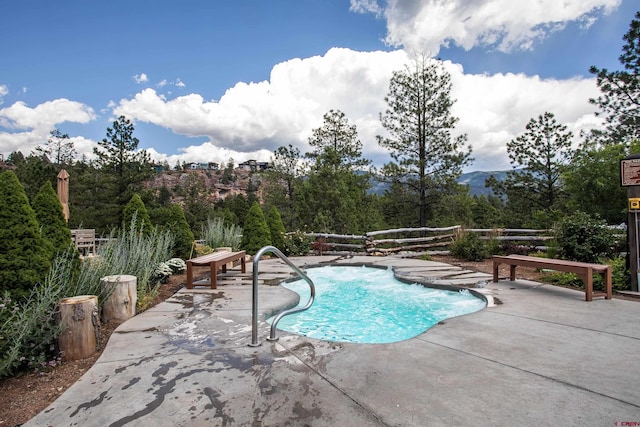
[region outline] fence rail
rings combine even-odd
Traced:
[[[437,250],[446,251],[457,234],[467,232],[478,234],[480,239],[497,241],[501,243],[512,242],[517,245],[522,245],[545,249],[544,243],[552,239],[551,230],[525,229],[466,229],[461,226],[455,226],[434,228],[430,227],[390,229],[369,232],[363,235],[346,235],[322,233],[306,233],[305,235],[315,240],[310,244],[315,253],[349,253],[386,254],[405,251],[422,251]]]

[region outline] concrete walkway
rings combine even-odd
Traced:
[[[640,303],[618,299],[584,302],[584,293],[527,281],[490,283],[489,275],[469,272],[444,264],[397,257],[339,259],[324,257],[293,258],[302,267],[322,262],[355,263],[364,262],[395,267],[397,274],[420,282],[467,284],[488,281],[484,290],[496,304],[481,311],[442,322],[414,339],[392,344],[359,344],[323,342],[279,331],[279,342],[267,342],[269,324],[260,321],[260,347],[251,347],[251,273],[229,272],[219,283],[218,290],[183,289],[168,300],[124,323],[114,332],[100,359],[78,382],[25,426],[116,426],[131,425],[176,426],[467,426],[611,426],[640,422]],[[278,259],[260,262],[259,312],[266,314],[296,304],[296,294],[274,284],[291,273]]]

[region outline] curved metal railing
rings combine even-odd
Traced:
[[[308,283],[310,287],[310,298],[306,305],[302,307],[296,307],[279,313],[274,319],[271,326],[270,335],[268,340],[273,341],[277,341],[276,332],[276,328],[278,323],[284,316],[306,310],[312,305],[315,297],[315,287],[312,280],[299,268],[290,261],[280,250],[273,246],[265,246],[258,251],[254,257],[253,263],[253,267],[252,324],[252,342],[248,345],[254,347],[261,344],[258,340],[258,268],[260,257],[266,253],[273,253],[288,265],[294,272]]]

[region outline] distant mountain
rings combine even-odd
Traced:
[[[492,194],[492,189],[485,187],[486,180],[492,175],[499,181],[506,179],[507,171],[476,171],[462,174],[458,180],[458,183],[468,185],[470,195],[487,195]]]
[[[507,171],[476,171],[467,173],[461,175],[457,182],[468,186],[470,195],[487,195],[492,194],[492,189],[485,187],[485,182],[492,174],[499,181],[504,180],[506,177]],[[368,193],[382,195],[388,189],[389,185],[374,178],[371,182],[371,187]]]

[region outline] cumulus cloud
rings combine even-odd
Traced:
[[[245,83],[241,82],[226,91],[219,101],[206,100],[199,94],[194,93],[169,99],[149,87],[129,98],[121,99],[113,111],[115,115],[124,115],[135,120],[155,124],[182,135],[209,138],[205,144],[181,147],[178,154],[168,155],[171,165],[176,155],[186,161],[212,161],[225,162],[232,156],[237,162],[248,159],[265,160],[277,147],[291,144],[304,152],[310,150],[307,141],[313,129],[322,125],[322,116],[331,109],[341,110],[357,127],[365,156],[378,164],[389,161],[388,153],[377,145],[376,135],[384,134],[378,115],[388,107],[384,101],[393,71],[402,69],[410,59],[404,51],[384,52],[360,52],[335,48],[320,56],[283,62],[273,67],[268,81]],[[457,99],[452,113],[460,118],[456,133],[467,133],[476,159],[470,170],[493,170],[510,168],[505,144],[523,131],[528,121],[547,111],[554,113],[559,122],[566,124],[576,134],[597,124],[589,98],[597,96],[597,87],[593,79],[546,80],[522,74],[473,75],[465,73],[460,65],[445,62],[445,66],[453,81],[452,98]]]
[[[31,108],[23,102],[17,102],[10,106],[0,110],[0,152],[7,153],[19,150],[26,154],[47,140],[50,131],[54,130],[58,124],[66,122],[87,123],[97,118],[92,108],[78,102],[65,99],[57,99],[52,101],[48,101]]]
[[[149,80],[147,74],[143,73],[135,75],[131,78],[133,79],[135,83],[140,84],[147,83]]]
[[[1,106],[4,102],[4,96],[5,96],[9,93],[8,88],[6,85],[0,85],[0,104]]]
[[[387,31],[386,42],[392,46],[401,46],[410,51],[437,54],[441,46],[453,43],[467,50],[476,46],[491,47],[507,53],[515,49],[531,49],[535,42],[543,38],[549,33],[562,29],[570,22],[577,22],[584,27],[591,25],[599,14],[606,14],[619,6],[621,0],[549,0],[527,1],[499,0],[426,0],[416,1],[388,0],[384,2],[373,0],[351,0],[351,10],[362,13],[373,13],[378,16],[383,15],[387,22]]]

